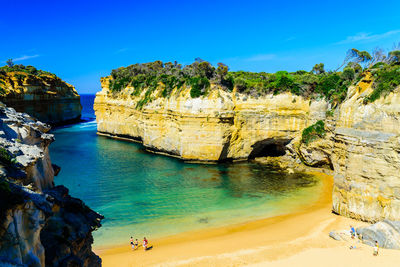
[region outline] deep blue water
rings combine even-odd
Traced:
[[[85,122],[53,130],[56,140],[50,147],[52,162],[62,167],[60,174],[55,179],[55,184],[63,184],[69,188],[72,195],[83,200],[92,208],[105,216],[102,227],[94,234],[96,247],[124,243],[131,235],[140,237],[147,236],[154,238],[190,230],[236,223],[290,212],[298,207],[317,198],[318,194],[319,182],[312,176],[298,173],[290,174],[255,163],[248,162],[231,164],[195,164],[185,163],[177,159],[146,152],[140,144],[112,139],[96,135],[96,126],[93,108],[94,95],[81,95],[81,102],[83,106],[82,117]]]

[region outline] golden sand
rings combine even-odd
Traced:
[[[379,257],[372,256],[372,248],[365,245],[356,244],[357,248],[350,250],[349,245],[355,245],[344,241],[336,241],[328,237],[330,230],[348,230],[350,224],[356,227],[366,224],[331,213],[331,203],[332,177],[325,174],[318,174],[323,182],[323,191],[318,201],[308,205],[296,213],[289,214],[226,227],[188,232],[149,242],[155,247],[149,251],[144,251],[142,247],[132,252],[128,242],[126,246],[109,248],[95,251],[102,258],[104,267],[116,266],[120,267],[131,266],[267,266],[397,266],[400,255],[399,251],[381,249]]]

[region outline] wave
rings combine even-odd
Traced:
[[[54,132],[60,133],[67,132],[75,132],[93,130],[97,131],[97,124],[95,119],[87,118],[82,118],[83,121],[79,123],[65,126],[60,128],[54,129],[53,133]]]

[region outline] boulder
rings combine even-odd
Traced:
[[[337,233],[335,232],[337,231],[332,231],[329,233],[329,237],[333,238],[335,240],[340,241],[342,240],[339,234]]]
[[[380,247],[390,249],[400,249],[400,221],[395,221],[385,220],[374,224],[367,227],[359,228],[358,227],[356,231],[358,235],[362,235],[362,242],[366,244],[374,247],[375,241],[378,241]]]

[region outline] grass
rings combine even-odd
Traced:
[[[323,121],[321,119],[314,124],[304,129],[302,133],[302,137],[301,142],[305,144],[308,144],[315,140],[319,139],[320,138],[324,138],[326,134],[325,125]]]

